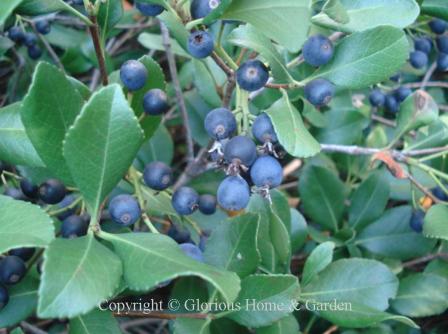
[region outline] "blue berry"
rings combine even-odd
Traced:
[[[437,68],[439,71],[446,72],[448,69],[448,54],[442,53],[440,53],[437,58]]]
[[[41,48],[37,45],[32,45],[27,48],[28,55],[31,59],[35,60],[39,59],[42,55],[43,52]]]
[[[9,255],[11,255],[19,257],[24,261],[29,261],[27,260],[31,259],[35,252],[35,248],[30,248],[24,247],[22,248],[17,248],[9,251]]]
[[[26,267],[24,261],[20,257],[11,255],[7,256],[0,260],[0,282],[7,285],[12,284],[16,284],[22,279],[26,272]]]
[[[305,96],[308,101],[313,105],[317,107],[321,107],[327,105],[331,100],[334,94],[335,90],[334,85],[326,79],[320,79],[322,78],[313,80],[307,84],[304,89]]]
[[[159,15],[160,14],[164,11],[164,7],[159,5],[136,1],[135,6],[136,4],[136,7],[142,14],[146,16],[150,16],[154,17]]]
[[[198,208],[199,196],[197,192],[193,189],[189,187],[182,187],[175,191],[172,197],[172,205],[176,212],[180,215],[191,215]]]
[[[76,200],[76,196],[72,194],[67,194],[57,205],[58,209],[64,209],[71,205]],[[67,209],[57,215],[57,218],[62,221],[63,220],[72,215],[76,213],[76,207],[72,207],[74,208]]]
[[[165,92],[160,89],[152,89],[147,92],[144,96],[143,101],[143,108],[145,112],[150,115],[159,115],[165,113],[169,108],[167,96]]]
[[[398,73],[394,75],[389,78],[389,80],[396,82],[399,82],[401,77],[400,73]]]
[[[386,96],[382,91],[378,89],[375,89],[370,93],[369,98],[370,104],[374,107],[380,107],[384,106],[385,100],[386,100]]]
[[[180,244],[179,246],[184,254],[189,257],[199,262],[205,262],[204,259],[203,254],[199,247],[191,243],[182,243],[184,244]]]
[[[265,86],[269,79],[269,70],[261,61],[257,60],[248,60],[241,65],[238,69],[236,73],[236,78],[239,86],[243,89],[250,92],[258,90]]]
[[[217,200],[219,205],[224,209],[228,211],[238,211],[244,209],[248,205],[250,198],[250,191],[249,186],[243,178],[239,176],[227,176],[220,184],[217,193]]]
[[[199,58],[200,59],[205,58],[211,55],[214,49],[214,40],[212,35],[206,31],[198,30],[199,31],[192,32],[189,37],[188,42],[187,48],[189,53],[195,58]]]
[[[402,86],[400,86],[400,87],[396,89],[394,93],[399,103],[403,102],[406,98],[412,94],[412,90],[409,88]]]
[[[207,132],[210,137],[216,140],[222,140],[227,138],[235,132],[237,127],[237,123],[235,118],[232,112],[227,109],[223,108],[218,108],[209,112],[206,117],[204,121],[204,126]]]
[[[126,88],[130,91],[136,91],[140,89],[145,85],[148,78],[148,72],[145,66],[140,61],[134,60],[127,60],[121,67],[120,72],[120,76],[121,80]]]
[[[56,179],[50,179],[42,183],[39,187],[39,198],[44,202],[48,204],[55,204],[61,202],[64,198],[66,194],[66,189],[63,183]]]
[[[22,179],[20,183],[20,187],[24,195],[28,197],[29,198],[36,198],[38,195],[38,186],[34,184],[29,180],[24,178],[25,179]]]
[[[432,31],[437,34],[442,34],[446,31],[447,27],[447,22],[443,20],[439,19],[433,19],[433,20],[429,22],[429,26]]]
[[[252,139],[245,136],[236,136],[231,139],[226,145],[224,149],[224,157],[226,161],[230,164],[234,163],[241,164],[247,167],[251,166],[254,162],[257,157],[257,153],[256,146]]]
[[[27,47],[29,47],[33,45],[37,44],[37,37],[34,33],[28,32],[27,31],[24,35],[23,42]]]
[[[22,29],[18,26],[14,26],[10,28],[8,32],[8,36],[12,41],[17,42],[19,43],[23,41],[24,37],[24,33]]]
[[[128,226],[133,224],[138,221],[141,215],[141,209],[136,199],[132,196],[126,194],[122,194],[117,196],[113,198],[109,204],[109,212],[113,221],[118,224],[124,226]]]
[[[414,67],[416,69],[421,69],[427,66],[429,60],[427,54],[421,51],[415,51],[410,54],[410,62],[413,68]]]
[[[303,46],[303,57],[306,63],[316,67],[324,65],[328,63],[331,59],[333,57],[334,51],[332,43],[327,37],[320,34],[312,36],[307,40]]]
[[[432,190],[433,195],[437,198],[442,201],[448,201],[448,194],[444,192],[442,188],[439,186],[438,186]]]
[[[386,110],[390,113],[392,114],[396,114],[399,110],[400,106],[399,103],[394,95],[390,94],[386,96],[385,105]]]
[[[448,54],[448,36],[444,36],[446,35],[437,37],[436,41],[437,45],[438,48],[441,53],[445,53]]]
[[[266,156],[262,156],[257,159],[251,168],[250,173],[252,181],[257,187],[263,187],[274,188],[278,186],[282,183],[283,175],[283,171],[282,167],[278,161],[271,156],[267,155]]]
[[[252,126],[252,134],[259,142],[264,143],[268,142],[275,143],[278,141],[272,122],[269,116],[265,113],[261,113],[255,120]]]
[[[41,34],[44,35],[48,34],[51,30],[51,26],[49,21],[47,20],[40,20],[35,23],[36,30]]]
[[[212,10],[216,9],[219,5],[221,1],[219,0],[193,0],[190,7],[190,11],[193,18],[193,19],[197,19],[202,18],[206,16],[211,13]]]
[[[152,189],[160,191],[166,189],[172,184],[173,180],[173,174],[171,168],[164,163],[156,161],[158,162],[153,162],[145,166],[143,177],[145,184]]]
[[[188,230],[186,229],[182,229],[182,230],[177,228],[173,225],[172,225],[167,234],[174,240],[179,244],[184,243],[191,241],[190,234]]]
[[[431,40],[427,37],[421,37],[423,38],[419,38],[414,41],[414,46],[415,50],[421,51],[427,54],[429,54],[430,53],[432,48],[432,44]]]
[[[2,285],[0,285],[0,311],[8,304],[9,300],[9,294],[6,288]]]
[[[12,198],[16,200],[20,200],[25,201],[27,200],[27,198],[20,189],[12,187],[9,187],[4,191],[4,195]]]
[[[64,220],[61,226],[61,236],[64,238],[70,239],[86,235],[88,230],[89,224],[86,220],[81,217],[76,215],[71,215],[73,216],[70,216]]]
[[[216,209],[217,201],[215,196],[207,194],[206,194],[199,196],[199,208],[200,212],[206,215],[213,215],[216,211]]]
[[[415,232],[420,233],[423,231],[424,217],[425,219],[425,212],[421,210],[418,210],[413,212],[410,220],[410,226]]]

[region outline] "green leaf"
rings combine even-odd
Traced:
[[[308,30],[310,25],[311,0],[279,0],[274,2],[270,0],[240,0],[232,2],[223,15],[222,18],[233,20],[237,20],[249,23],[262,32],[270,39],[272,39],[292,52],[296,52],[300,49],[307,37]]]
[[[376,255],[396,259],[405,260],[421,256],[429,252],[434,246],[436,241],[424,237],[423,235],[412,230],[409,224],[412,212],[411,206],[399,206],[386,211],[383,216],[362,230],[356,239],[354,244],[363,248]]]
[[[302,214],[297,210],[292,208],[290,209],[291,215],[291,226],[290,230],[291,240],[291,248],[292,254],[296,252],[301,248],[302,248],[305,243],[306,239],[308,235],[308,229],[306,221]]]
[[[51,219],[39,206],[31,204],[27,202],[15,200],[6,196],[0,195],[0,236],[0,254],[14,248],[27,247],[45,247],[51,242],[54,237],[54,227]]]
[[[348,327],[362,327],[362,323],[367,323],[372,324],[383,320],[371,319],[369,313],[363,313],[369,310],[376,312],[381,312],[388,308],[388,300],[395,297],[398,287],[398,280],[388,267],[382,263],[374,260],[352,258],[339,260],[332,263],[304,288],[300,298],[306,300],[307,310],[317,311],[323,317],[337,324],[342,324]],[[330,302],[340,306],[339,312],[335,312],[337,309],[329,307]],[[327,305],[327,308],[321,308]]]
[[[323,14],[327,15],[330,19],[337,22],[337,23],[344,24],[348,23],[350,20],[350,18],[344,6],[342,5],[341,0],[328,0],[322,9]]]
[[[209,319],[196,319],[182,318],[178,318],[174,323],[174,334],[209,334],[211,333],[209,328],[211,320]]]
[[[69,334],[92,334],[99,333],[118,334],[122,333],[119,327],[117,320],[113,317],[112,313],[105,310],[97,310],[92,311],[87,314],[80,316],[74,318],[70,320],[69,329]]]
[[[22,15],[36,16],[53,12],[60,11],[65,11],[73,13],[77,11],[68,4],[61,0],[22,0],[21,5],[17,8],[17,12]]]
[[[98,22],[103,40],[104,40],[108,33],[120,20],[123,15],[123,6],[121,0],[108,0],[100,4],[99,11],[97,16]]]
[[[329,144],[350,145],[356,143],[362,137],[363,129],[368,125],[369,121],[362,113],[354,108],[348,109],[343,109],[336,105],[332,105],[332,108],[323,114],[324,126],[316,131],[316,139],[321,143]],[[314,106],[312,109],[315,110]]]
[[[345,10],[347,17],[346,23],[337,20],[329,13],[319,13],[311,19],[313,23],[339,31],[348,32],[362,31],[368,29],[380,26],[387,25],[393,26],[399,28],[404,28],[412,24],[417,18],[419,14],[419,5],[413,0],[340,0],[340,3]],[[400,12],[400,16],[395,14]]]
[[[389,299],[395,297],[398,287],[398,280],[388,267],[382,263],[374,260],[353,258],[339,260],[332,263],[323,270],[314,280],[304,287],[301,297],[307,300],[312,300],[316,302],[328,302],[334,299],[338,301],[349,303],[356,303],[370,307],[380,311],[387,309]]]
[[[443,313],[448,307],[448,280],[442,277],[432,274],[422,273],[418,273],[407,276],[400,281],[398,293],[396,297],[391,304],[393,309],[401,314],[412,317],[423,317],[437,315]]]
[[[166,127],[164,125],[160,125],[157,129],[153,136],[143,144],[138,153],[136,158],[139,166],[142,171],[145,165],[151,162],[157,161],[161,161],[169,165],[171,164],[173,158],[174,150],[174,144],[170,134]]]
[[[164,235],[147,233],[117,234],[115,235],[102,232],[101,237],[113,244],[115,252],[119,255],[122,260],[124,268],[124,277],[126,282],[131,289],[141,291],[146,291],[154,287],[163,282],[182,276],[197,276],[211,283],[222,295],[226,301],[231,302],[237,297],[240,288],[238,276],[236,274],[214,268],[194,260],[186,256],[172,239]],[[162,267],[160,263],[164,264]]]
[[[44,167],[44,165],[33,146],[26,133],[21,118],[20,113],[21,107],[20,103],[15,103],[0,109],[0,160],[13,164],[24,165],[35,167]]]
[[[444,0],[424,0],[422,6],[421,5],[422,13],[424,14],[437,17],[446,20],[448,20],[448,3]]]
[[[248,213],[222,222],[212,233],[207,242],[204,255],[207,263],[213,266],[237,273],[240,277],[244,277],[254,272],[257,268],[260,261],[260,257],[257,246],[257,236],[260,217],[254,214]]]
[[[307,307],[308,310],[315,311],[333,324],[349,328],[366,328],[375,326],[384,321],[389,321],[393,320],[414,328],[419,329],[418,325],[410,319],[406,317],[385,312],[379,311],[371,307],[355,303],[345,304],[342,302],[338,303],[334,303],[315,304],[309,303]],[[323,308],[327,308],[327,311],[318,311]],[[372,332],[376,334],[378,332]]]
[[[240,310],[230,313],[229,318],[244,326],[257,328],[267,326],[283,318],[288,314],[294,311],[294,302],[298,300],[300,292],[300,287],[297,277],[290,275],[251,275],[242,280],[241,287],[241,291],[236,302],[241,306]],[[283,307],[274,307],[281,305]],[[264,304],[264,308],[260,307]]]
[[[288,71],[283,59],[269,39],[269,38],[261,34],[261,32],[251,25],[242,25],[231,32],[227,38],[227,41],[232,44],[242,47],[251,49],[259,53],[267,60],[272,71],[273,76],[278,82],[285,83],[293,82],[294,80]]]
[[[266,111],[272,122],[280,143],[288,153],[295,157],[299,157],[304,158],[312,156],[320,152],[320,145],[307,130],[304,124],[300,114],[297,110],[291,103],[287,95],[285,94],[269,108]]]
[[[335,54],[332,60],[328,64],[321,67],[311,76],[305,81],[308,82],[319,77],[326,78],[339,88],[356,89],[365,87],[387,79],[399,70],[409,57],[409,44],[403,31],[397,28],[386,26],[382,26],[361,32],[354,33],[349,36],[344,38],[335,48]]]
[[[162,37],[160,34],[151,33],[147,32],[142,32],[138,37],[138,42],[144,47],[150,50],[165,51],[163,44]],[[187,58],[192,58],[179,44],[176,40],[171,38],[170,40],[172,51],[175,55]]]
[[[296,319],[293,315],[288,315],[288,316],[282,319],[267,327],[258,328],[256,332],[256,334],[282,334],[299,333],[299,325]]]
[[[122,272],[122,266],[118,257],[107,248],[97,241],[90,232],[87,236],[71,239],[55,239],[44,253],[43,273],[39,290],[38,317],[43,318],[62,318],[67,317],[71,318],[80,315],[85,314],[95,308],[99,303],[112,296],[119,284]]]
[[[438,120],[439,110],[437,103],[429,94],[422,90],[417,90],[411,95],[401,104],[397,119],[397,126],[396,133],[399,134],[405,133],[418,128],[429,125]]]
[[[221,105],[221,100],[215,88],[216,84],[212,75],[210,71],[205,62],[195,59],[192,60],[194,71],[194,84],[200,95],[204,100],[208,104],[213,107],[217,107]]]
[[[232,2],[234,0],[221,0],[218,6],[213,10],[205,17],[203,19],[203,23],[207,25],[214,22],[217,19],[222,15]]]
[[[289,214],[289,207],[286,199],[279,191],[272,191],[271,194],[272,205],[270,206],[266,199],[257,194],[253,195],[247,208],[248,212],[260,214],[260,219],[257,239],[258,247],[261,257],[261,265],[270,272],[277,273],[281,273],[288,272],[289,268],[285,263],[289,261],[289,257],[291,252],[289,238],[290,222],[291,218]]]
[[[37,307],[38,289],[39,281],[30,275],[26,275],[19,283],[8,288],[9,298],[9,302],[4,308],[0,310],[0,328],[5,328],[16,324],[32,315]]]
[[[425,273],[437,275],[442,277],[448,279],[448,262],[444,260],[440,259],[436,259],[432,261],[425,267],[424,271]]]
[[[305,214],[309,216],[312,220],[321,225],[334,231],[338,229],[344,211],[345,191],[344,185],[340,179],[331,171],[323,167],[310,165],[305,168],[301,176],[299,183],[299,190],[302,201]]]
[[[389,197],[390,187],[388,182],[383,173],[372,173],[356,190],[352,195],[349,213],[349,225],[353,228],[359,230],[363,229],[367,225],[380,217],[385,210]]]
[[[442,204],[438,204],[431,207],[427,213],[424,220],[423,231],[424,235],[430,238],[437,238],[441,239],[448,240],[448,226],[447,222],[448,212],[448,207]]]
[[[7,18],[11,15],[13,11],[22,1],[23,0],[9,0],[7,1],[2,1],[0,4],[0,26],[4,25],[5,22]]]
[[[157,17],[169,28],[170,36],[174,38],[181,47],[188,53],[187,48],[188,38],[190,34],[181,20],[180,20],[169,11],[165,11]]]
[[[323,270],[332,262],[333,256],[333,252],[335,245],[333,242],[324,242],[316,247],[311,253],[308,257],[305,263],[303,270],[302,281],[301,280],[302,286],[306,286],[317,274]]]
[[[83,99],[79,92],[75,89],[67,78],[57,67],[41,61],[36,68],[29,91],[23,102],[21,113],[22,120],[29,138],[40,157],[48,168],[53,172],[55,176],[67,183],[71,183],[71,176],[63,155],[63,141],[68,130],[74,121],[81,109],[83,104]]]
[[[120,87],[115,84],[103,88],[94,94],[84,108],[74,124],[68,132],[64,145],[64,154],[75,182],[82,194],[94,218],[98,209],[104,199],[123,177],[130,166],[142,142],[143,136],[142,131],[135,116],[130,108]]]

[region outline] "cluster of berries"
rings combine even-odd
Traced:
[[[24,30],[21,26],[17,25],[12,27],[8,30],[8,37],[14,42],[18,44],[24,44],[27,48],[28,55],[30,58],[35,60],[40,58],[43,52],[41,48],[38,43],[38,38],[36,34],[32,32],[28,32]],[[45,35],[49,33],[51,29],[51,25],[49,21],[44,19],[40,19],[35,22],[35,27],[37,32],[43,35]]]
[[[437,35],[435,39],[435,43],[437,47],[437,70],[444,72],[448,70],[448,37],[445,33],[447,29],[448,25],[446,21],[439,19],[435,19],[429,22],[429,26],[432,32]],[[409,61],[412,66],[417,69],[425,69],[428,65],[430,56],[433,49],[433,38],[429,36],[425,36],[414,39],[414,51],[411,52]]]
[[[380,108],[384,108],[386,112],[386,116],[392,116],[396,114],[400,109],[400,105],[408,96],[412,94],[412,90],[410,88],[403,86],[399,86],[398,88],[386,94],[381,89],[377,88],[371,91],[369,98],[370,103],[373,107]]]

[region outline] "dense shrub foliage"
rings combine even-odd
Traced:
[[[448,117],[444,114],[448,109],[448,1],[436,0],[6,0],[0,1],[0,262],[0,327],[7,333],[164,333],[189,334],[246,333],[268,334],[319,333],[448,333],[448,280]]]

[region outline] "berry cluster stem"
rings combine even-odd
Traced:
[[[158,234],[159,232],[152,223],[146,212],[146,204],[144,198],[142,194],[140,179],[140,178],[137,171],[134,167],[130,167],[129,173],[130,179],[134,187],[135,192],[141,209],[142,211],[142,219],[152,233],[154,233]],[[139,220],[136,224],[136,228],[138,231],[140,221]]]

